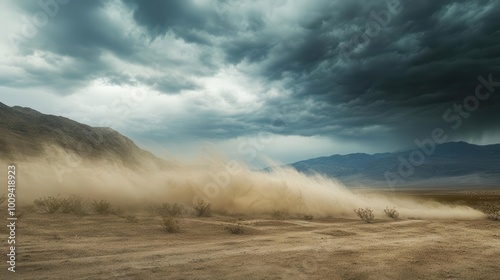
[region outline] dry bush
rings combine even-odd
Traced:
[[[125,218],[128,221],[126,222],[133,223],[137,223],[138,221],[138,220],[135,216],[131,215],[126,215]]]
[[[236,224],[236,222],[225,226],[224,228],[230,233],[233,234],[242,234],[244,231],[244,229],[241,223],[237,222]]]
[[[180,224],[178,219],[177,218],[169,217],[163,217],[162,219],[162,223],[161,223],[163,230],[169,233],[173,233],[181,231],[180,230]]]
[[[210,217],[211,215],[211,204],[202,200],[200,200],[196,203],[198,204],[194,206],[194,210],[196,211],[196,215],[199,217]]]
[[[103,200],[98,201],[94,200],[92,204],[94,211],[99,214],[104,215],[111,213],[111,205],[109,201]]]
[[[271,214],[272,217],[276,219],[281,220],[286,219],[288,217],[288,213],[286,211],[282,210],[273,210]]]
[[[397,220],[399,217],[399,213],[395,208],[395,207],[391,209],[389,209],[386,205],[386,209],[383,210],[383,212],[386,216],[395,220]]]
[[[58,211],[61,206],[61,201],[57,195],[57,197],[49,196],[50,197],[45,197],[34,200],[34,205],[43,211],[50,214],[55,212]]]
[[[490,203],[492,202],[483,204],[482,208],[483,210],[482,211],[486,214],[488,219],[495,221],[499,221],[500,219],[500,204]]]
[[[87,214],[88,204],[83,198],[77,195],[72,195],[67,198],[60,199],[60,205],[61,205],[60,209],[62,213],[71,213],[79,216],[83,216]]]
[[[314,218],[314,216],[310,215],[304,215],[303,218],[305,220],[313,220]]]
[[[3,194],[0,198],[0,205],[4,204],[2,203],[4,202],[8,199],[7,198],[6,194]]]
[[[371,208],[367,207],[365,208],[359,208],[354,210],[354,211],[360,219],[368,223],[371,223],[374,218],[373,210]]]
[[[500,211],[496,211],[496,212],[489,213],[487,214],[487,218],[494,221],[500,221]]]
[[[117,207],[119,208],[116,208],[112,210],[111,209],[111,213],[112,213],[117,216],[121,217],[124,216],[125,210],[121,207]]]
[[[184,206],[176,203],[172,204],[167,203],[163,203],[162,205],[155,208],[155,212],[161,216],[164,217],[177,217],[182,215],[185,211]]]

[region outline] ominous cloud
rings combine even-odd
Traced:
[[[0,48],[5,53],[0,71],[0,89],[8,102],[38,108],[32,97],[40,92],[63,104],[82,102],[77,111],[55,107],[49,110],[72,116],[95,125],[103,118],[113,118],[118,129],[136,139],[147,139],[161,143],[200,140],[227,141],[241,137],[253,137],[262,131],[272,132],[288,139],[295,137],[319,137],[339,144],[335,151],[326,144],[324,154],[343,151],[341,143],[355,143],[368,151],[381,151],[413,146],[413,139],[428,137],[434,127],[444,127],[452,140],[499,142],[500,90],[479,81],[478,76],[500,82],[500,2],[491,0],[400,1],[396,0],[310,1],[265,0],[259,1],[143,1],[137,0],[93,1],[73,0],[66,4],[58,4],[58,11],[31,37],[12,45],[12,38],[23,37],[23,30],[43,8],[37,1],[19,1],[1,4],[5,14],[17,15],[2,20],[7,32]],[[120,106],[128,110],[105,110],[98,106],[114,109],[137,91],[146,97]],[[482,85],[480,92],[485,98],[473,97],[478,85]],[[91,100],[85,96],[102,96],[102,102]],[[455,103],[462,104],[464,113],[453,107]],[[442,115],[451,109],[446,122]],[[42,3],[58,3],[48,0]]]

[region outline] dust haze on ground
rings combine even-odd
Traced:
[[[19,200],[18,217],[16,224],[16,273],[9,272],[5,261],[0,270],[0,278],[17,279],[497,279],[500,265],[500,223],[485,219],[483,214],[456,201],[468,200],[500,203],[499,190],[474,193],[423,192],[348,190],[337,181],[317,176],[307,176],[290,169],[278,169],[272,172],[252,171],[240,164],[218,157],[208,157],[189,164],[171,161],[168,169],[158,167],[153,163],[146,161],[137,166],[127,167],[117,160],[89,161],[67,152],[51,148],[45,157],[28,161],[2,162],[1,177],[5,178],[8,163],[16,163],[16,196]],[[123,214],[116,211],[105,215],[90,212],[82,216],[57,212],[49,215],[30,205],[36,197],[77,194],[94,200],[105,199],[123,208]],[[132,207],[168,202],[191,206],[199,199],[210,201],[214,211],[212,217],[197,217],[189,213],[177,217],[180,229],[173,233],[165,232],[163,218],[156,213]],[[374,209],[375,220],[368,224],[354,217],[353,208],[370,207]],[[387,206],[397,208],[401,215],[399,220],[389,219],[380,212]],[[227,229],[237,225],[243,231],[232,235]],[[285,217],[274,217],[273,210],[287,212]],[[9,232],[1,230],[0,239],[6,240]],[[8,211],[0,211],[0,219],[6,220]],[[451,203],[437,203],[436,197]]]
[[[124,163],[117,160],[109,159],[98,161],[85,159],[75,154],[58,148],[47,146],[44,156],[33,158],[28,161],[14,162],[17,167],[17,195],[19,203],[28,204],[38,197],[76,194],[93,199],[106,199],[117,205],[148,205],[152,203],[180,203],[191,206],[200,200],[211,202],[213,211],[223,214],[263,214],[280,211],[296,215],[313,215],[317,217],[355,217],[353,210],[362,207],[371,207],[377,214],[387,207],[396,207],[402,218],[437,219],[478,219],[484,217],[483,213],[466,206],[454,205],[447,205],[436,202],[417,200],[389,194],[391,193],[354,192],[344,187],[340,182],[320,176],[304,175],[292,169],[278,168],[270,172],[252,171],[243,164],[217,156],[204,157],[193,163],[188,164],[173,160],[169,168],[160,168],[152,162],[145,161],[138,165],[125,167]],[[2,173],[6,173],[8,162],[2,162]]]

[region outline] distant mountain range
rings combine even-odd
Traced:
[[[293,163],[289,165],[301,172],[308,174],[317,173],[340,180],[349,186],[368,185],[385,187],[416,186],[464,187],[469,186],[500,186],[500,144],[481,146],[460,142],[450,142],[434,146],[434,151],[428,155],[422,152],[423,157],[414,156],[410,162],[410,155],[413,150],[390,153],[380,153],[371,155],[362,153],[343,155],[335,155],[310,159]]]
[[[169,165],[146,150],[139,149],[131,140],[110,128],[92,127],[63,117],[43,114],[33,109],[15,106],[10,107],[0,103],[0,149],[1,159],[10,161],[25,160],[35,157],[43,157],[47,147],[55,147],[75,154],[86,160],[102,160],[132,168],[137,168],[145,162],[160,166]]]
[[[451,142],[434,146],[433,152],[423,158],[410,158],[413,150],[388,153],[370,154],[359,153],[316,158],[297,162],[289,165],[299,171],[308,174],[321,174],[341,181],[348,186],[354,187],[360,186],[401,187],[411,186],[420,187],[483,187],[500,186],[500,144],[495,145],[479,146],[461,142]],[[105,161],[132,169],[144,168],[145,163],[165,169],[174,165],[138,147],[128,138],[109,128],[88,126],[63,117],[43,114],[33,109],[15,106],[10,107],[0,103],[0,159],[8,161],[28,160],[34,157],[44,157],[47,153],[47,147],[54,147],[79,156],[90,161]],[[417,165],[408,166],[412,160],[423,161]]]

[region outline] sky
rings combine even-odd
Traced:
[[[0,1],[0,103],[29,107],[44,113],[64,116],[89,125],[110,127],[135,141],[138,145],[159,155],[191,159],[207,151],[216,151],[256,166],[266,159],[287,163],[314,157],[359,152],[373,153],[415,148],[415,140],[431,139],[433,130],[444,129],[448,141],[465,141],[477,144],[500,144],[500,2],[484,0],[439,1],[357,0],[295,0],[214,1],[202,0],[163,1],[125,0],[39,0]]]

